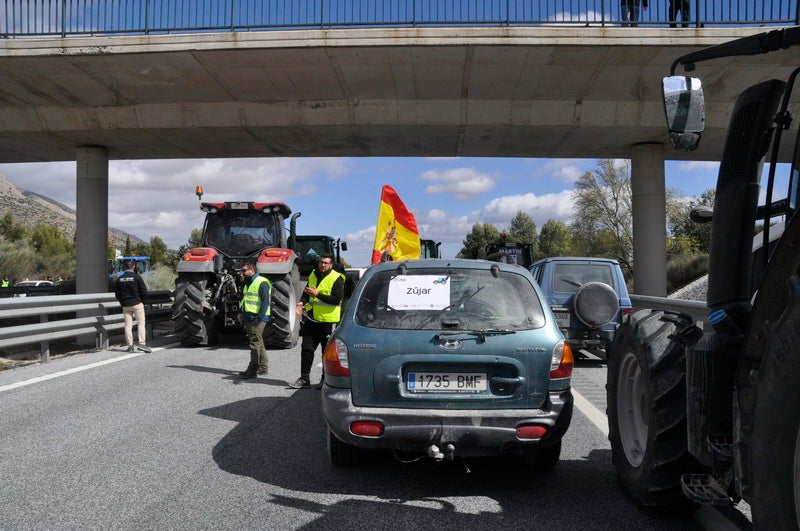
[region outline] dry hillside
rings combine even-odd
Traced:
[[[7,180],[0,173],[0,218],[8,212],[12,212],[15,223],[31,228],[40,223],[56,225],[68,240],[73,241],[76,228],[76,222],[75,211],[58,202],[38,194],[19,189]],[[117,229],[109,228],[109,237],[112,244],[119,249],[124,249],[128,234]],[[131,241],[135,243],[143,240],[130,234]]]

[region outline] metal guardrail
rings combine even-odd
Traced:
[[[709,330],[709,326],[707,322],[709,311],[705,301],[696,301],[639,295],[631,295],[630,298],[635,309],[646,309],[669,310],[684,313],[691,316],[697,324],[702,323],[701,329]]]
[[[41,343],[42,362],[47,362],[49,358],[49,342],[53,340],[92,334],[97,347],[105,349],[108,345],[108,336],[110,331],[124,328],[124,319],[121,308],[113,293],[87,294],[14,298],[0,300],[0,321],[38,316],[39,323],[22,324],[0,327],[0,348],[37,343]],[[152,327],[154,323],[167,321],[171,319],[173,295],[171,291],[151,291],[145,301],[148,336],[152,338]],[[53,320],[53,316],[75,312],[75,317]]]
[[[239,31],[304,28],[458,26],[522,26],[531,25],[620,26],[623,20],[620,0],[2,0],[0,11],[0,37],[12,38],[36,36],[79,36]],[[689,20],[677,20],[677,25],[697,27],[748,25],[768,26],[800,24],[800,0],[690,0]],[[650,0],[648,9],[640,8],[637,25],[667,27],[671,20],[667,2]]]

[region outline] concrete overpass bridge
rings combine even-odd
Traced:
[[[666,289],[664,210],[664,158],[718,159],[734,98],[743,87],[768,78],[785,78],[798,63],[796,52],[719,60],[697,65],[708,96],[708,126],[698,151],[681,155],[667,148],[659,84],[678,54],[762,31],[758,28],[484,27],[445,27],[437,28],[370,28],[0,40],[0,162],[77,160],[78,292],[104,291],[109,159],[147,159],[225,157],[390,156],[581,158],[615,157],[632,159],[635,285],[638,294],[662,295]],[[791,110],[800,111],[796,90]]]

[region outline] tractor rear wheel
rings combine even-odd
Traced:
[[[175,297],[173,305],[173,314],[174,332],[183,347],[189,347],[210,345],[216,343],[219,331],[219,327],[208,301],[209,292],[208,285],[208,279],[205,275],[189,274],[180,274],[176,280]]]
[[[296,305],[301,287],[298,266],[294,265],[291,271],[283,276],[271,275],[269,277],[272,284],[272,301],[271,316],[264,333],[264,340],[267,348],[276,349],[285,349],[292,348],[298,343],[300,324],[300,317],[295,314]]]
[[[664,506],[683,505],[688,503],[681,490],[681,475],[687,472],[694,460],[689,453],[687,438],[686,378],[685,346],[678,339],[681,331],[694,323],[687,315],[657,310],[641,310],[625,318],[608,355],[607,411],[613,463],[617,471],[618,480],[629,495],[641,504],[648,506]]]

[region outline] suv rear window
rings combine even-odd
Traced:
[[[531,283],[522,275],[501,271],[496,278],[489,270],[467,269],[414,269],[401,276],[396,270],[380,272],[370,279],[361,294],[355,316],[357,322],[364,326],[383,329],[464,330],[527,330],[543,327],[545,320],[541,304]]]
[[[555,265],[554,270],[552,291],[557,292],[575,293],[583,284],[590,282],[602,282],[614,288],[613,275],[611,266],[606,264],[584,264],[577,263],[573,264],[565,263]]]

